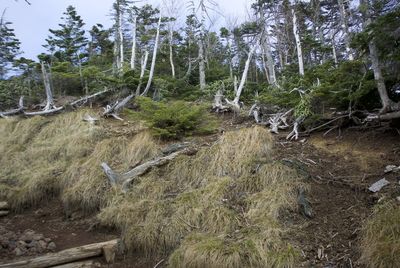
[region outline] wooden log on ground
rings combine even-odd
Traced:
[[[24,115],[27,116],[32,116],[43,115],[47,115],[54,114],[64,109],[64,107],[58,107],[56,108],[35,112],[24,112]]]
[[[5,211],[0,211],[0,217],[7,216],[9,213],[9,211],[3,210]]]
[[[109,167],[107,163],[102,163],[101,166],[103,169],[109,180],[112,185],[116,185],[122,183],[122,189],[125,193],[129,188],[130,184],[138,177],[148,172],[154,167],[159,167],[164,165],[168,163],[175,158],[181,154],[192,154],[198,150],[185,148],[185,149],[174,152],[166,156],[161,156],[149,161],[142,164],[123,174],[118,174]]]
[[[4,117],[3,118],[11,115],[15,115],[23,112],[24,107],[23,106],[23,102],[24,98],[22,95],[19,100],[19,103],[18,108],[3,112],[0,112],[0,117]]]
[[[51,267],[53,268],[88,268],[99,267],[101,266],[96,266],[95,262],[92,260],[87,260],[89,261],[77,262],[72,263],[56,266]]]
[[[132,94],[128,96],[121,101],[120,102],[118,101],[112,105],[107,105],[106,109],[105,107],[104,109],[103,116],[105,117],[109,117],[111,116],[119,120],[124,121],[118,116],[118,112],[124,108],[130,100],[134,98],[135,96],[136,95]]]
[[[95,98],[106,93],[110,92],[112,90],[110,89],[106,89],[104,90],[88,96],[82,97],[82,98],[72,102],[72,103],[69,104],[74,107],[74,106],[78,106],[86,103],[90,100]]]
[[[117,247],[119,240],[115,239],[110,241],[98,243],[91,244],[69,249],[54,253],[47,254],[43,256],[38,257],[31,259],[19,261],[11,263],[0,264],[0,268],[39,268],[52,267],[58,265],[66,264],[77,261],[82,260],[93,257],[101,256],[103,253],[103,248],[112,246]]]

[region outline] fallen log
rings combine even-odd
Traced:
[[[24,115],[27,116],[31,116],[44,115],[48,115],[56,113],[64,109],[64,107],[59,107],[55,108],[54,106],[54,108],[46,110],[35,112],[24,112]]]
[[[19,261],[11,263],[0,264],[0,268],[17,268],[21,267],[26,268],[42,268],[65,264],[93,257],[101,256],[103,253],[103,248],[112,246],[116,248],[120,240],[116,239],[110,241],[98,243],[91,244],[69,249],[65,250],[55,253],[46,254],[46,255],[26,260]]]
[[[121,102],[117,101],[112,105],[107,105],[106,109],[105,107],[104,109],[103,116],[106,117],[110,117],[110,116],[122,121],[124,120],[118,116],[118,112],[124,108],[129,101],[133,98],[134,98],[135,94],[131,94],[122,100]]]
[[[90,100],[95,98],[99,96],[109,92],[113,90],[109,89],[106,89],[102,91],[91,95],[83,97],[82,98],[72,102],[72,103],[69,104],[74,107],[74,106],[78,106],[86,103]]]
[[[56,266],[51,267],[53,268],[89,268],[98,267],[94,261],[92,260],[88,260],[90,261],[76,262],[62,265]]]
[[[115,186],[121,184],[123,192],[128,191],[130,184],[138,177],[148,172],[154,167],[159,167],[165,165],[178,156],[182,154],[193,154],[198,150],[185,148],[185,149],[174,152],[166,156],[161,156],[149,161],[142,164],[123,174],[119,174],[115,172],[109,167],[107,163],[102,163],[101,166],[103,170],[108,178],[111,185]]]
[[[0,217],[7,216],[9,213],[9,211],[7,211],[3,210],[5,211],[0,211]]]
[[[0,117],[4,117],[3,118],[11,115],[15,115],[23,112],[24,107],[23,104],[24,97],[22,95],[19,100],[19,103],[18,108],[3,112],[0,112]]]

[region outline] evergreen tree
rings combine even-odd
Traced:
[[[85,30],[82,29],[85,24],[81,18],[77,13],[75,8],[72,6],[68,6],[66,12],[62,13],[66,16],[61,18],[65,22],[58,25],[62,28],[58,30],[50,29],[49,30],[52,35],[46,40],[48,44],[44,46],[49,49],[49,51],[62,61],[67,61],[75,65],[79,65],[81,61],[82,56],[86,51],[85,49],[88,43],[87,39],[85,36]]]
[[[0,79],[4,79],[5,76],[10,67],[10,63],[11,65],[20,51],[20,42],[16,37],[14,31],[11,27],[12,23],[4,20],[4,12],[0,21]]]

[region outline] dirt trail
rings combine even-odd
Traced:
[[[298,218],[294,220],[303,226],[302,230],[294,231],[291,238],[302,250],[303,267],[363,267],[358,260],[360,256],[359,242],[362,223],[370,213],[372,207],[385,192],[390,192],[390,187],[381,193],[373,195],[367,191],[368,186],[377,180],[384,177],[393,181],[392,188],[398,180],[394,174],[383,174],[385,166],[391,164],[399,164],[400,141],[394,133],[384,133],[349,131],[345,131],[340,138],[333,136],[324,137],[319,132],[306,139],[304,143],[298,142],[286,142],[282,137],[277,142],[278,154],[277,159],[292,161],[309,176],[310,191],[307,197],[313,206],[314,215],[313,219]]]

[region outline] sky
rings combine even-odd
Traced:
[[[36,60],[36,56],[46,50],[42,47],[49,33],[47,29],[59,29],[58,24],[62,22],[60,18],[68,5],[76,7],[78,13],[82,18],[86,24],[86,30],[90,29],[93,24],[100,23],[107,27],[112,25],[110,14],[113,0],[29,0],[31,5],[26,4],[23,0],[0,0],[0,12],[6,9],[5,17],[7,21],[12,22],[17,37],[21,42],[21,49],[24,53],[20,56]],[[216,18],[221,25],[225,23],[224,17],[236,17],[242,19],[245,17],[247,7],[252,0],[213,0],[219,4],[220,13],[210,17]],[[143,0],[142,3],[152,3],[156,6],[159,6],[160,0]],[[188,2],[185,0],[178,0],[178,2]]]

